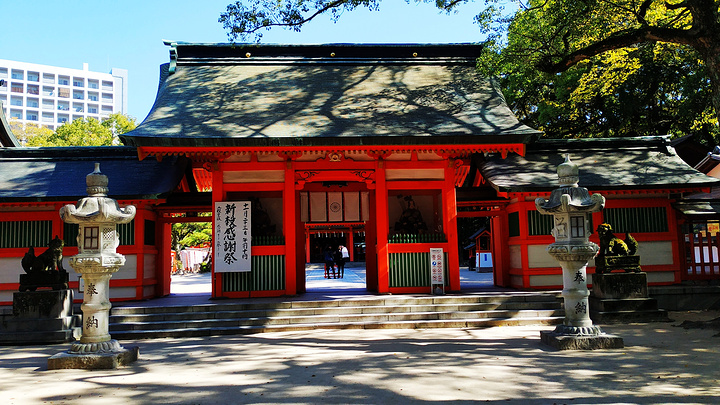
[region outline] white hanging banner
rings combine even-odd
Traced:
[[[214,209],[214,266],[215,272],[251,272],[251,201],[233,201],[231,202],[216,202]]]

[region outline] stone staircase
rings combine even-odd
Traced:
[[[557,293],[496,293],[484,294],[434,296],[360,296],[346,299],[305,301],[297,300],[269,300],[257,302],[241,302],[172,306],[125,306],[112,308],[109,328],[113,339],[143,339],[167,337],[188,337],[322,329],[380,329],[445,328],[478,328],[498,326],[535,325],[552,325],[562,323],[564,316],[561,299]]]

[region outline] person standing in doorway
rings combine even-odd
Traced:
[[[324,254],[325,268],[325,278],[330,278],[330,272],[332,272],[332,278],[335,278],[335,272],[334,268],[335,264],[334,256],[331,246],[327,245],[323,253]]]
[[[344,245],[340,245],[338,249],[338,254],[339,258],[337,262],[338,262],[338,269],[340,277],[341,278],[345,277],[344,276],[344,270],[345,264],[349,259],[349,254],[348,250]]]

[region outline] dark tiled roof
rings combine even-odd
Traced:
[[[109,196],[118,199],[152,199],[160,197],[174,189],[182,178],[185,170],[186,162],[184,158],[168,157],[159,162],[155,159],[138,160],[136,148],[127,147],[59,147],[55,148],[0,148],[0,202],[10,202],[74,200],[87,196],[85,176],[93,171],[95,162],[99,162],[101,171],[109,177]]]
[[[539,132],[518,122],[495,83],[476,74],[475,60],[480,50],[480,45],[352,45],[344,44],[281,46],[272,45],[176,44],[177,58],[170,63],[152,110],[137,129],[121,137],[126,145],[149,146],[265,146],[522,143]]]
[[[504,159],[496,154],[478,158],[477,164],[482,174],[499,192],[549,191],[558,187],[557,166],[564,161],[564,154],[569,153],[572,161],[578,164],[580,172],[580,186],[590,189],[646,189],[708,186],[718,184],[720,180],[704,175],[691,167],[676,155],[667,137],[646,137],[644,138],[614,138],[571,140],[540,140],[527,145],[526,156],[511,154]]]

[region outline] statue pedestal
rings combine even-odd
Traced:
[[[13,297],[13,311],[12,316],[6,316],[2,318],[2,327],[0,331],[0,344],[25,344],[58,343],[72,342],[79,338],[81,330],[79,326],[81,321],[81,316],[73,314],[73,291],[68,289],[60,290],[46,290],[26,292],[14,292]]]
[[[590,297],[590,318],[597,323],[612,324],[634,322],[669,322],[667,311],[658,309],[657,300],[648,296],[647,274],[643,272],[624,273],[612,273],[594,274],[593,279],[593,284]]]

